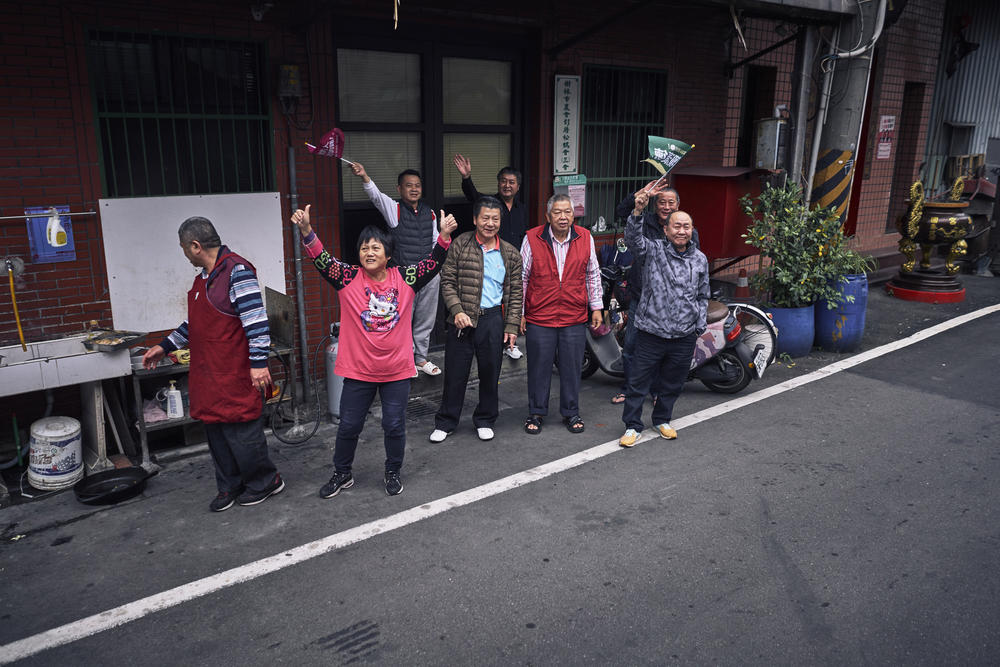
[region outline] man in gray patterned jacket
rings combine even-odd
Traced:
[[[649,240],[642,232],[642,214],[648,202],[648,194],[641,192],[636,195],[635,207],[626,224],[625,239],[628,247],[644,258],[643,273],[644,286],[635,317],[636,334],[631,376],[628,380],[623,415],[626,431],[618,443],[624,447],[633,447],[643,429],[642,408],[654,379],[658,378],[660,393],[652,412],[652,421],[662,438],[673,439],[678,435],[670,424],[672,410],[686,380],[697,337],[706,329],[707,305],[710,295],[707,257],[691,242],[693,227],[691,216],[681,210],[671,213],[664,226],[666,240]]]

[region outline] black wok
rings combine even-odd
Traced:
[[[125,467],[99,472],[85,477],[74,485],[74,491],[78,500],[83,503],[92,505],[113,504],[135,496],[142,492],[149,478],[156,475],[158,471],[149,472],[140,467]]]

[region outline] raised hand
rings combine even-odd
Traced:
[[[637,196],[641,192],[645,192],[646,194],[650,194],[650,189],[657,183],[656,179],[648,183],[637,191],[633,196]]]
[[[300,234],[304,237],[308,236],[312,231],[310,219],[310,211],[311,205],[306,205],[305,209],[298,209],[292,214],[291,221],[298,227]]]
[[[453,215],[448,213],[446,216],[442,209],[439,216],[440,223],[440,236],[445,242],[450,242],[452,233],[457,229],[458,224]]]
[[[648,203],[649,195],[645,191],[641,190],[635,194],[634,214],[638,215],[645,209]]]
[[[365,169],[361,163],[356,161],[351,165],[351,169],[354,174],[362,179],[364,183],[370,182],[370,178],[367,174]]]
[[[456,167],[463,179],[471,177],[471,163],[469,159],[460,154],[455,154],[453,161]]]

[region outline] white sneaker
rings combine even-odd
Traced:
[[[429,439],[430,441],[435,443],[444,441],[448,437],[449,433],[440,429],[436,429],[430,434]]]
[[[504,354],[513,360],[517,360],[522,358],[523,354],[516,345],[512,347],[504,347]]]
[[[477,430],[477,434],[480,440],[486,441],[494,439],[494,432],[492,428],[486,427],[478,427]]]

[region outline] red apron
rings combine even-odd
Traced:
[[[207,423],[239,423],[257,419],[262,411],[262,400],[258,391],[253,388],[250,375],[249,345],[240,319],[228,298],[229,277],[235,264],[243,264],[252,270],[252,265],[233,253],[228,252],[219,256],[207,281],[197,275],[188,296],[189,345],[190,353],[189,393],[191,416]]]

